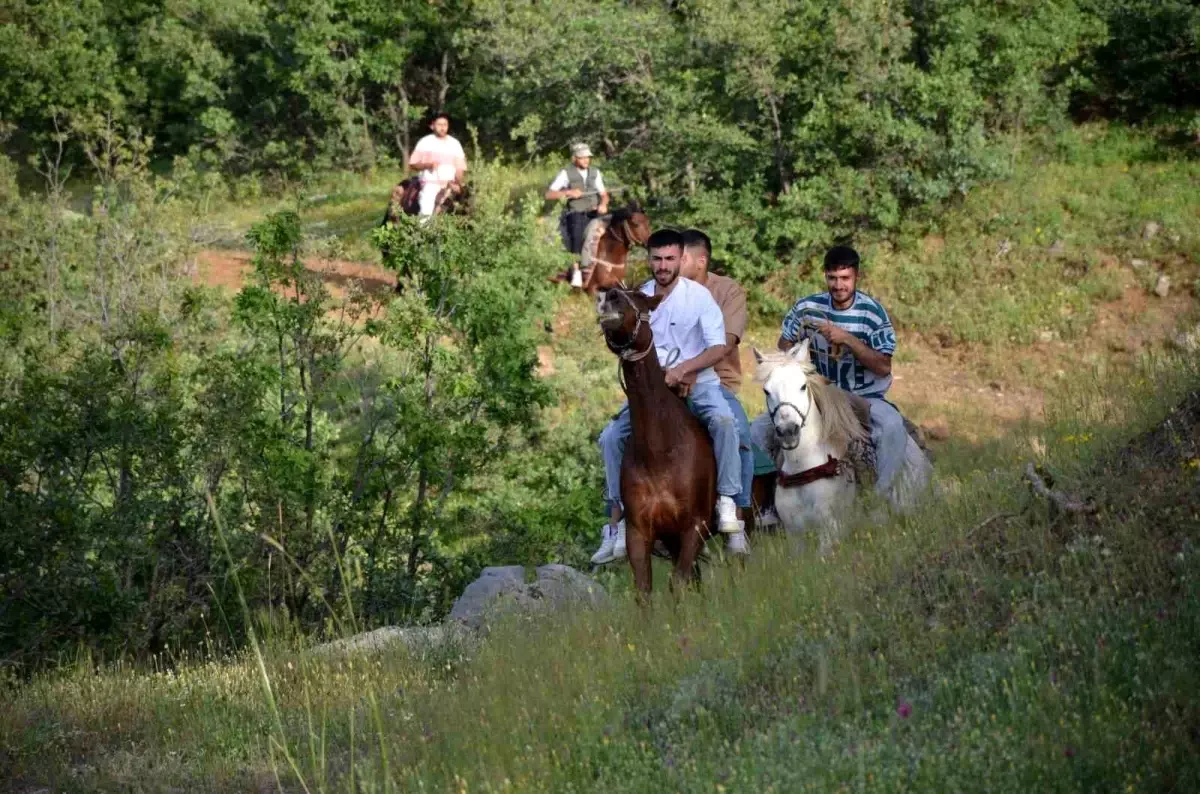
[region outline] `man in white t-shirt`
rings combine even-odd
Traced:
[[[416,145],[409,160],[409,168],[420,172],[421,190],[419,197],[419,215],[425,219],[434,213],[437,196],[442,189],[452,185],[460,188],[467,169],[464,151],[459,141],[449,134],[450,120],[446,113],[437,113],[430,124],[432,133],[423,137]]]
[[[724,321],[721,309],[706,287],[680,276],[684,237],[677,231],[662,229],[651,235],[648,241],[649,261],[654,278],[641,287],[642,293],[664,297],[649,317],[657,356],[664,369],[666,384],[672,387],[696,377],[688,398],[688,406],[709,432],[716,457],[718,530],[733,535],[742,531],[733,499],[741,492],[741,467],[739,455],[739,430],[730,406],[721,392],[720,379],[713,368],[727,353]],[[593,564],[602,564],[626,557],[625,525],[620,493],[620,470],[626,443],[633,430],[627,403],[600,435],[599,442],[606,470],[606,498],[611,522],[605,527],[602,545],[592,558]]]

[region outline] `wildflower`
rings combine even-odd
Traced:
[[[1185,467],[1188,469],[1195,469],[1200,468],[1200,458],[1192,458],[1186,462]]]
[[[902,699],[898,704],[896,710],[897,715],[902,719],[906,719],[912,714],[912,705]]]

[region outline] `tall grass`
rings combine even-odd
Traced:
[[[68,790],[274,787],[277,770],[283,790],[650,791],[954,790],[991,791],[1192,790],[1200,779],[1193,743],[1200,716],[1195,652],[1200,651],[1196,500],[1200,480],[1195,417],[1178,444],[1119,453],[1130,440],[1159,421],[1181,396],[1200,388],[1200,372],[1193,361],[1146,362],[1134,380],[1065,391],[1043,434],[1044,464],[1064,488],[1097,499],[1102,509],[1092,520],[1053,516],[1022,484],[1017,468],[944,478],[941,495],[913,516],[857,526],[834,554],[822,560],[782,539],[760,539],[746,567],[711,566],[699,590],[668,594],[664,580],[647,610],[620,596],[610,606],[539,619],[513,616],[496,624],[484,642],[332,658],[282,646],[265,648],[263,661],[187,663],[157,673],[118,668],[42,677],[10,692],[11,705],[0,719],[0,740],[9,777]],[[272,746],[292,748],[297,770],[272,769]],[[278,721],[262,703],[262,671],[278,703]],[[1150,490],[1130,472],[1152,473]]]

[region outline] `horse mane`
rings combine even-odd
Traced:
[[[799,361],[784,353],[766,353],[758,364],[754,378],[758,382],[765,382],[776,368],[782,366],[798,366],[804,372],[813,402],[822,420],[822,441],[838,450],[844,451],[852,441],[864,441],[868,436],[851,404],[849,394],[818,373],[810,360]]]

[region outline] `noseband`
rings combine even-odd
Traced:
[[[624,291],[618,292],[634,310],[636,317],[635,326],[629,337],[629,341],[623,345],[615,345],[610,339],[606,332],[604,336],[607,347],[624,361],[635,362],[645,358],[654,348],[653,339],[645,350],[637,351],[632,350],[637,343],[637,338],[644,322],[649,324],[650,316],[648,312],[644,313],[640,311]]]
[[[776,421],[776,414],[784,407],[789,407],[796,411],[801,418],[800,431],[803,430],[812,411],[812,402],[810,398],[810,405],[808,413],[803,412],[793,403],[784,401],[779,403],[773,408],[768,407],[770,419],[777,436],[779,436],[779,431]],[[798,437],[796,443],[790,446],[781,445],[786,450],[790,451],[796,449],[799,445]]]

